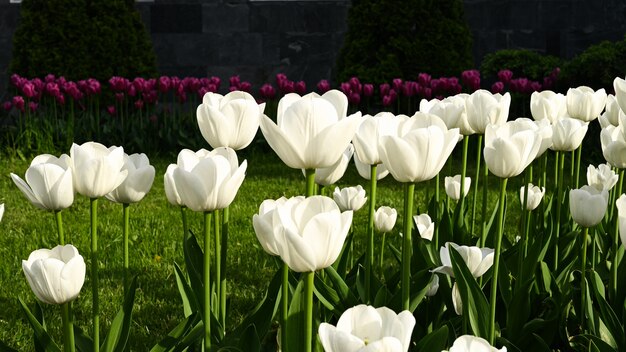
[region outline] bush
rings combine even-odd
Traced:
[[[511,70],[515,77],[522,77],[541,82],[543,78],[549,75],[554,69],[562,65],[562,61],[558,58],[553,56],[545,55],[529,50],[523,49],[507,49],[498,51],[486,55],[481,65],[481,72],[483,76],[489,79],[497,79],[497,74],[499,70],[506,69]]]
[[[465,21],[462,0],[354,0],[348,16],[348,31],[337,62],[337,81],[346,81],[353,76],[359,77],[362,81],[380,83],[399,77],[410,79],[416,78],[420,72],[426,72],[436,76],[456,76],[473,65],[471,32]]]
[[[14,37],[11,72],[30,77],[42,77],[49,73],[75,80],[92,77],[103,80],[115,75],[121,75],[129,77],[156,75],[156,58],[148,35],[134,7],[134,2],[125,0],[24,0],[21,6],[20,21]]]
[[[615,77],[623,77],[626,72],[626,36],[625,39],[617,42],[604,41],[598,44],[591,46],[568,62],[563,68],[561,73],[560,86],[565,88],[585,85],[596,89],[605,88],[608,92],[613,91],[613,81]]]

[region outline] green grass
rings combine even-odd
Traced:
[[[139,278],[129,350],[144,352],[166,335],[184,316],[173,273],[173,262],[183,263],[181,211],[167,202],[163,188],[163,174],[168,164],[176,160],[175,156],[154,158],[152,162],[156,169],[156,177],[152,190],[141,203],[131,206],[131,269]],[[239,156],[248,160],[247,176],[231,207],[231,217],[227,274],[229,301],[227,324],[232,327],[262,298],[268,283],[276,269],[275,261],[263,251],[256,238],[252,225],[252,217],[264,199],[304,194],[304,179],[300,171],[287,168],[271,150],[258,149],[253,152],[247,152]],[[22,273],[21,260],[26,259],[31,251],[56,245],[56,233],[53,215],[33,207],[14,185],[9,176],[10,171],[22,176],[30,161],[6,158],[0,159],[0,203],[5,203],[6,210],[0,228],[0,340],[21,351],[33,351],[32,332],[17,302],[18,296],[30,305],[36,300]],[[122,296],[122,206],[103,199],[99,203],[99,220],[101,336],[107,332],[110,324],[121,304]],[[67,242],[74,244],[85,258],[88,265],[87,277],[80,295],[74,306],[76,324],[89,332],[91,324],[91,285],[89,281],[90,244],[89,225],[89,200],[77,194],[73,207],[63,212]],[[399,217],[393,234],[388,235],[388,241],[397,247],[401,244],[397,235],[402,219],[402,186],[389,176],[379,183],[377,206],[388,205],[398,209]],[[519,217],[518,191],[521,180],[516,179],[509,183],[509,213],[507,217],[507,236],[514,237]],[[56,341],[60,342],[60,311],[58,307],[42,304],[49,329]],[[363,209],[355,214],[354,226],[357,237],[356,248],[360,251],[364,248],[358,236],[365,233],[367,210]],[[359,177],[352,165],[338,186],[362,184],[367,190],[367,182]],[[416,186],[416,208],[423,213],[426,209],[425,192],[428,182]],[[198,234],[202,228],[201,215],[189,212],[191,229]],[[495,202],[497,183],[492,175],[490,186],[490,212]],[[442,175],[449,175],[451,166],[458,174],[457,163],[453,162],[442,171]],[[445,197],[442,177],[441,194]],[[467,175],[474,177],[470,166]]]

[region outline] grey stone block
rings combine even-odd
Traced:
[[[225,65],[229,64],[233,66],[244,65],[263,65],[263,36],[259,33],[228,33],[216,36],[211,46],[216,55],[216,59],[213,63],[217,65]]]
[[[240,4],[226,3],[224,4],[205,4],[202,6],[203,22],[203,33],[245,32],[249,31],[249,6],[246,4]]]
[[[347,21],[348,4],[343,2],[329,2],[325,3],[315,2],[252,2],[250,5],[250,27],[251,31],[281,33],[285,32],[320,33],[326,33],[338,31],[344,31],[347,27]]]
[[[156,4],[151,7],[150,27],[152,33],[198,33],[202,32],[202,9],[200,4]]]

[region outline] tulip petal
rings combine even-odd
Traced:
[[[267,116],[262,115],[260,124],[261,130],[265,138],[270,146],[284,163],[289,167],[299,169],[307,168],[304,159],[304,147],[299,144],[294,143],[290,137],[284,132]]]
[[[319,336],[323,347],[326,352],[354,352],[358,351],[365,346],[363,341],[349,333],[350,332],[343,331],[327,323],[322,323],[319,327]]]
[[[33,192],[28,184],[18,176],[12,173],[10,175],[13,181],[18,188],[24,195],[28,199],[30,203],[34,205],[40,209],[46,209],[42,203],[36,196]]]

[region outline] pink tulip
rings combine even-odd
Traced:
[[[350,86],[352,91],[359,93],[363,92],[362,91],[362,85],[359,80],[358,77],[351,77],[349,81]]]
[[[432,79],[430,82],[430,86],[432,90],[433,91],[437,93],[438,93],[444,90],[443,88],[445,88],[445,82],[441,82],[443,81],[440,79]]]
[[[5,101],[2,105],[3,109],[8,112],[9,111],[11,110],[12,106],[12,105],[11,101]]]
[[[491,92],[494,94],[498,93],[502,93],[504,90],[504,83],[500,81],[498,81],[491,85]]]
[[[197,94],[200,100],[203,98],[206,93],[208,93],[208,89],[205,87],[201,87],[197,92]]]
[[[19,89],[21,89],[21,88],[26,81],[26,79],[22,78],[20,75],[16,74],[12,74],[10,78],[10,81],[12,85]]]
[[[134,104],[135,108],[139,110],[142,110],[144,106],[144,101],[140,99],[138,100],[136,100]]]
[[[284,94],[293,93],[295,90],[295,84],[293,81],[289,80],[283,80],[279,86],[279,90]]]
[[[295,92],[300,95],[305,95],[306,93],[306,83],[303,81],[299,81],[295,83],[294,88]]]
[[[423,87],[421,90],[420,95],[424,98],[430,100],[432,96],[432,89],[428,87]]]
[[[264,99],[274,99],[276,96],[276,91],[274,87],[269,83],[265,83],[259,90],[260,96]]]
[[[38,104],[36,102],[32,101],[31,100],[28,104],[29,110],[32,112],[36,111],[38,108]]]
[[[278,73],[276,76],[276,82],[279,87],[281,86],[281,83],[287,80],[287,76],[286,75],[282,73]]]
[[[239,90],[250,93],[251,87],[251,83],[247,81],[242,81],[239,87]]]
[[[379,89],[381,97],[387,96],[388,95],[391,88],[389,84],[388,83],[384,83],[379,85]]]
[[[322,79],[324,80],[320,80],[317,85],[318,92],[321,94],[323,94],[330,90],[330,84],[328,80]]]
[[[59,105],[65,105],[66,100],[64,95],[63,94],[59,92],[59,94],[54,96],[55,99]]]
[[[211,84],[207,85],[207,89],[208,91],[213,93],[217,93],[219,85],[213,84],[215,83],[209,83]]]
[[[352,92],[351,87],[349,83],[347,82],[342,82],[340,85],[340,90],[347,96]]]
[[[504,83],[505,84],[509,83],[513,76],[513,72],[507,69],[503,69],[498,72],[497,75],[500,81]]]
[[[14,96],[12,99],[12,103],[15,108],[21,111],[24,111],[25,101],[23,97],[21,96]]]
[[[542,90],[542,84],[536,81],[531,81],[530,85],[530,89],[533,92],[537,91],[537,92]]]
[[[109,115],[114,116],[116,115],[116,110],[115,106],[111,105],[109,106],[107,106],[106,110]]]
[[[373,84],[369,83],[367,83],[363,85],[363,95],[368,98],[373,96],[374,90],[374,88]]]
[[[31,99],[36,96],[35,85],[30,82],[27,81],[22,85],[21,90],[24,96],[25,96],[30,99]]]
[[[392,83],[393,87],[396,91],[400,91],[403,84],[403,80],[400,78],[396,78],[392,80]]]
[[[158,80],[158,88],[161,93],[165,93],[169,91],[171,87],[171,80],[169,77],[165,76],[161,76]]]
[[[238,90],[241,82],[240,79],[240,76],[237,75],[235,76],[231,76],[229,80],[230,87],[236,87]]]
[[[142,97],[145,102],[149,104],[154,104],[156,103],[158,99],[158,95],[156,90],[150,90],[152,91],[142,93]]]
[[[219,77],[213,76],[209,78],[210,84],[216,85],[215,86],[217,87],[215,91],[216,93],[219,88],[221,84],[221,79]]]
[[[395,99],[390,95],[387,95],[382,98],[382,103],[384,107],[388,107],[392,105]]]
[[[42,80],[38,78],[34,78],[31,82],[35,87],[36,91],[40,92],[44,90],[45,84]]]
[[[348,100],[350,104],[356,105],[360,104],[361,98],[359,93],[357,92],[353,92],[348,96]]]
[[[56,82],[55,81],[56,79],[55,75],[51,74],[49,74],[44,77],[45,84],[46,83]]]
[[[429,74],[425,73],[420,73],[418,76],[418,83],[422,86],[426,87],[430,86],[431,77]]]

